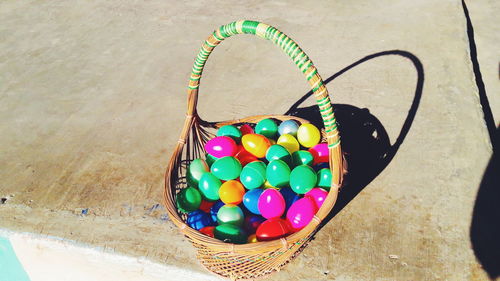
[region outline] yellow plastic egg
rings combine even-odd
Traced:
[[[278,138],[277,143],[278,144],[286,148],[291,155],[294,152],[299,150],[299,144],[296,138],[293,136],[289,134],[283,134]]]
[[[265,136],[257,134],[247,134],[242,137],[242,144],[246,151],[247,151],[258,158],[262,158],[265,157],[267,150],[271,145],[270,141]]]
[[[321,134],[317,127],[311,124],[304,124],[299,127],[299,128],[297,132],[297,138],[300,144],[305,147],[308,148],[312,147],[318,144],[321,138]]]
[[[249,244],[250,243],[254,243],[258,242],[256,235],[257,234],[252,234],[250,235],[249,235],[247,240]]]

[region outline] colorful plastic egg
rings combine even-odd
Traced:
[[[281,145],[286,148],[289,152],[291,154],[294,152],[299,150],[299,144],[296,138],[293,136],[289,134],[284,134],[280,136],[277,141],[277,144]]]
[[[317,210],[316,205],[311,197],[305,197],[298,200],[291,206],[286,215],[286,217],[293,231],[295,232],[301,229],[307,225],[311,221],[315,214]]]
[[[212,222],[211,218],[209,214],[200,210],[196,210],[188,214],[187,219],[186,221],[189,226],[194,229],[199,230],[212,224]]]
[[[250,243],[254,243],[258,242],[256,235],[257,234],[252,234],[248,236],[247,242]]]
[[[277,160],[282,160],[288,164],[289,165],[291,165],[291,161],[292,157],[291,155],[286,148],[278,144],[276,144],[270,146],[266,153],[266,158],[268,161]]]
[[[318,128],[315,126],[311,124],[304,124],[299,127],[299,128],[297,132],[297,139],[302,146],[309,148],[314,146],[319,143],[321,138],[321,134]]]
[[[302,150],[301,150],[294,152],[292,155],[292,162],[294,166],[305,165],[307,165],[312,166],[314,159],[312,154],[308,151]]]
[[[238,178],[241,172],[242,167],[239,161],[235,158],[230,156],[226,156],[219,159],[214,163],[212,164],[211,168],[211,172],[218,178],[225,181],[232,180]]]
[[[207,153],[205,155],[205,161],[210,169],[211,165],[219,158],[217,158]]]
[[[317,178],[318,178],[317,182],[317,186],[322,188],[328,191],[330,190],[331,186],[332,177],[331,170],[327,168],[323,168],[317,172]]]
[[[239,161],[242,166],[243,167],[247,165],[248,163],[259,160],[259,159],[252,154],[245,150],[243,146],[242,145],[238,145],[238,150],[236,154],[235,153],[235,158]]]
[[[183,189],[177,194],[176,199],[176,203],[177,207],[181,212],[185,213],[189,213],[194,211],[198,209],[201,203],[202,198],[200,193],[196,188],[190,187],[188,187]]]
[[[258,227],[261,223],[265,221],[265,218],[261,217],[262,216],[251,215],[246,217],[245,218],[243,227],[248,234],[252,234],[255,233]]]
[[[242,145],[244,146],[245,150],[249,152],[258,158],[262,158],[265,157],[267,149],[271,146],[270,141],[265,136],[257,134],[247,134],[242,137]]]
[[[199,210],[201,210],[205,212],[210,213],[210,210],[212,206],[213,206],[215,202],[204,200],[202,200],[200,206],[199,205]]]
[[[234,126],[230,125],[226,125],[221,127],[220,127],[218,131],[217,132],[217,136],[226,136],[231,138],[237,143],[239,143],[241,139],[242,135],[242,133],[239,129]]]
[[[285,208],[285,212],[288,210],[293,203],[301,198],[298,194],[297,194],[289,187],[285,187],[280,189],[280,193],[281,193],[285,201],[286,206]]]
[[[265,191],[261,189],[253,189],[248,191],[247,191],[243,197],[243,203],[247,210],[252,213],[255,214],[260,215],[260,212],[258,208],[258,204],[260,195]]]
[[[217,214],[221,207],[225,205],[224,202],[220,201],[216,201],[212,207],[211,206],[210,212],[211,218],[214,223],[218,222],[217,221]]]
[[[272,139],[269,139],[271,145],[275,145],[276,144],[276,140]]]
[[[235,205],[223,205],[219,210],[217,214],[217,222],[220,224],[231,224],[239,226],[243,226],[244,217],[243,210],[242,212],[241,208]]]
[[[295,193],[300,194],[304,194],[311,190],[316,185],[317,181],[317,177],[316,173],[310,166],[304,165],[300,165],[295,167],[290,174],[290,186]]]
[[[267,189],[262,192],[259,198],[258,203],[258,208],[260,213],[263,217],[268,219],[272,218],[279,217],[284,213],[286,205],[285,201],[282,195],[278,190],[272,189]]]
[[[242,131],[242,135],[251,134],[255,133],[254,132],[254,130],[250,125],[246,124],[243,124],[240,128],[241,133]]]
[[[295,137],[297,136],[297,132],[299,127],[299,125],[296,121],[292,120],[286,120],[281,123],[278,128],[279,135],[289,134]]]
[[[230,204],[237,205],[241,203],[243,199],[244,193],[245,195],[245,190],[243,186],[239,181],[234,180],[230,180],[225,182],[220,186],[219,193],[220,200],[224,202],[226,204]]]
[[[289,167],[284,161],[280,160],[272,160],[267,166],[266,173],[266,177],[269,182],[272,186],[280,188],[285,186],[289,184],[290,178],[290,169]]]
[[[214,234],[215,238],[227,243],[242,244],[248,243],[247,242],[247,236],[244,230],[240,227],[230,224],[222,224],[215,227]]]
[[[205,227],[199,230],[199,232],[204,234],[210,237],[214,238],[214,234],[215,226],[208,226],[206,227]]]
[[[303,196],[305,197],[309,197],[313,199],[315,203],[316,209],[322,208],[321,207],[328,194],[328,192],[323,189],[319,188],[314,188],[312,189]]]
[[[233,156],[236,154],[237,150],[237,145],[235,141],[231,138],[227,136],[220,136],[213,138],[210,140],[205,144],[205,148],[206,152],[215,157],[218,158],[229,156]]]
[[[201,159],[194,159],[190,164],[187,170],[187,173],[186,178],[189,186],[193,187],[197,187],[200,179],[203,174],[209,172],[209,167],[205,160]]]
[[[214,174],[206,172],[208,173],[203,174],[199,182],[198,187],[200,192],[203,197],[204,198],[209,201],[214,201],[219,200],[219,189],[222,184],[220,180],[214,175]]]
[[[329,161],[329,153],[328,144],[326,143],[320,143],[316,145],[309,149],[309,151],[312,155],[314,158],[314,164],[324,163]]]
[[[272,139],[276,137],[278,133],[278,127],[275,121],[271,119],[264,119],[260,121],[256,125],[255,129],[255,133],[260,134],[268,138]]]
[[[286,236],[290,231],[287,221],[280,218],[275,218],[264,221],[257,229],[256,234],[258,241],[269,241],[281,238]]]
[[[266,180],[266,166],[264,162],[260,161],[255,161],[246,165],[242,170],[240,176],[240,180],[243,185],[248,189],[252,189],[257,188],[262,186]]]

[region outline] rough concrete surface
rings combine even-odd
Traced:
[[[407,56],[383,54],[350,68],[327,84],[334,102],[367,109],[380,121],[392,144],[398,138],[418,90],[418,81],[423,82],[421,97],[414,106],[416,113],[399,148],[386,168],[322,229],[302,255],[270,279],[277,280],[487,280],[487,276],[476,259],[468,236],[476,194],[492,150],[484,120],[471,63],[464,11],[460,1],[394,1],[255,1],[236,4],[222,1],[164,2],[166,1],[113,1],[33,2],[3,1],[0,6],[0,195],[8,199],[0,208],[0,228],[58,236],[133,256],[146,256],[152,260],[202,271],[196,261],[193,249],[168,220],[160,204],[164,169],[180,132],[186,106],[186,87],[190,70],[200,44],[219,25],[240,19],[256,19],[275,26],[295,39],[309,55],[325,80],[361,58],[383,51],[402,50]],[[259,114],[282,113],[308,91],[305,80],[289,59],[270,43],[250,36],[237,36],[222,43],[209,58],[200,90],[199,113],[206,120],[221,120]],[[493,0],[470,8],[472,20],[478,19],[478,54],[488,92],[498,94],[498,82],[492,73],[498,62],[498,24],[491,22],[500,10]],[[407,54],[412,55],[423,67],[419,72]],[[492,108],[498,113],[498,95],[491,99]]]

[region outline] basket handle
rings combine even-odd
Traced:
[[[328,145],[330,149],[338,147],[340,143],[340,139],[337,129],[337,125],[332,106],[327,89],[324,85],[323,81],[312,62],[309,58],[293,40],[283,33],[275,28],[264,23],[255,21],[241,20],[225,25],[214,31],[208,39],[203,44],[194,63],[188,87],[188,108],[187,115],[192,116],[196,114],[195,112],[197,101],[198,90],[203,69],[208,58],[211,53],[216,46],[225,39],[236,34],[253,34],[257,36],[271,41],[285,52],[294,62],[304,74],[310,85],[315,96],[325,127]]]

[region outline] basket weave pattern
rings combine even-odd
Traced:
[[[188,108],[184,125],[179,139],[169,163],[165,176],[164,203],[172,221],[197,249],[197,256],[202,265],[215,274],[232,279],[255,279],[276,271],[298,255],[307,244],[321,222],[328,214],[334,206],[342,180],[344,166],[336,120],[328,93],[319,74],[309,58],[295,42],[286,35],[275,28],[266,24],[254,21],[237,21],[221,27],[213,32],[209,38],[203,43],[194,64],[190,78],[188,89]],[[205,63],[215,47],[226,38],[236,34],[252,34],[272,42],[283,50],[299,68],[305,76],[312,89],[324,123],[325,128],[322,132],[322,137],[328,144],[330,154],[329,159],[330,169],[332,173],[332,184],[329,193],[322,206],[308,225],[300,231],[278,240],[238,245],[223,242],[205,235],[191,228],[185,223],[186,215],[179,213],[176,208],[175,197],[180,190],[187,187],[185,176],[187,167],[192,160],[204,157],[204,144],[214,136],[216,129],[224,125],[254,124],[265,118],[273,118],[282,121],[292,119],[302,124],[310,122],[299,117],[276,115],[264,115],[248,117],[242,119],[219,122],[208,122],[201,119],[196,112],[199,85]]]

